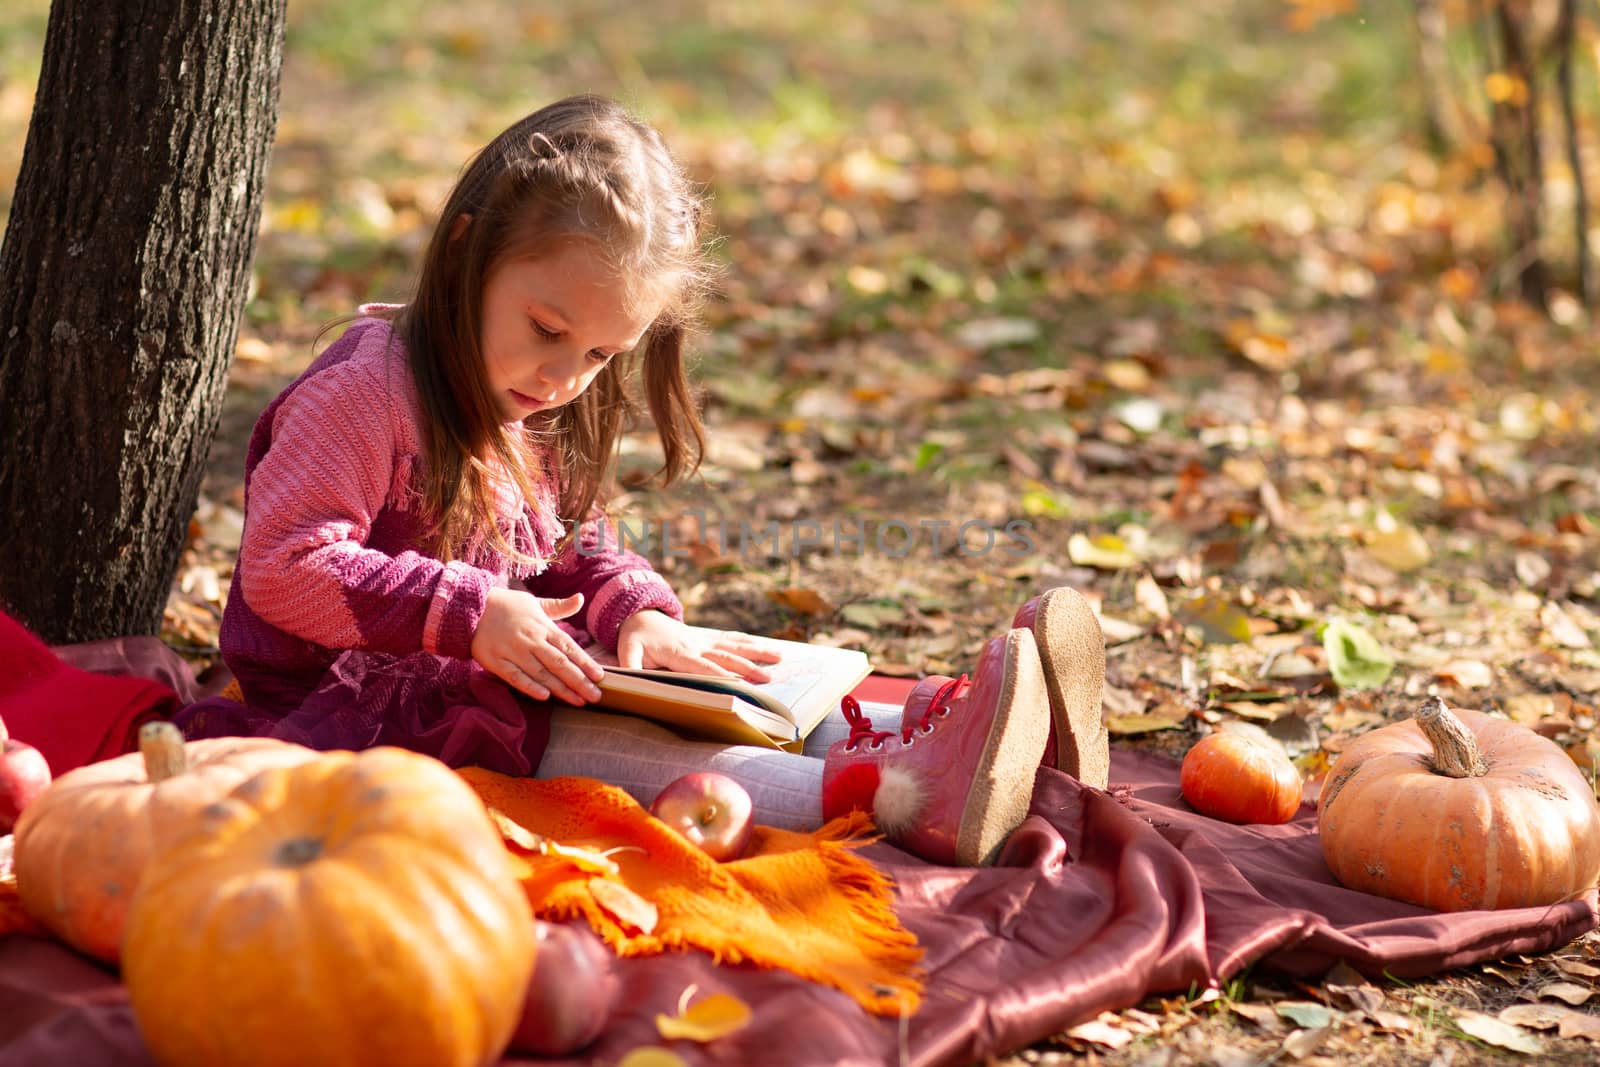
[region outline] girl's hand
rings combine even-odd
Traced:
[[[770,682],[771,676],[757,664],[779,662],[780,654],[745,634],[728,632],[706,635],[659,611],[647,610],[628,617],[619,630],[617,656],[620,666],[656,668],[722,677],[736,677],[755,683]]]
[[[558,600],[538,598],[529,593],[507,588],[492,588],[470,645],[472,658],[491,673],[532,698],[542,701],[554,697],[578,707],[601,696],[594,683],[603,676],[603,669],[557,626],[555,621],[578,613],[584,601],[580,593]]]

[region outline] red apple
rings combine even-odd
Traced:
[[[32,746],[24,742],[8,738],[0,743],[0,834],[11,832],[18,817],[51,783],[51,771],[43,755]]]
[[[605,1028],[618,987],[618,978],[611,966],[613,955],[590,930],[578,925],[536,921],[537,948],[534,972],[530,982],[522,1016],[512,1038],[510,1049],[548,1057],[566,1056],[590,1044]]]
[[[752,800],[746,790],[734,779],[716,772],[695,772],[676,779],[659,794],[650,808],[651,813],[719,862],[739,858],[747,848],[754,829]]]

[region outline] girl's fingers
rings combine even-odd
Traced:
[[[775,663],[781,660],[781,653],[767,645],[757,641],[747,635],[736,633],[730,633],[713,644],[713,650],[728,652],[738,655],[753,663]]]
[[[604,669],[574,640],[563,632],[559,632],[559,639],[556,643],[558,648],[569,661],[577,665],[582,675],[593,681],[599,681],[604,675]]]
[[[763,683],[771,680],[771,675],[741,654],[719,647],[715,647],[703,653],[702,658],[722,668],[716,673],[727,676],[738,677],[750,682]]]
[[[553,643],[536,647],[535,654],[544,669],[542,677],[556,697],[575,706],[581,706],[600,697],[599,690],[576,662]],[[569,638],[566,643],[572,646],[579,655],[583,654]]]
[[[534,699],[543,701],[550,698],[550,691],[534,677],[515,664],[506,661],[499,677],[515,688]]]

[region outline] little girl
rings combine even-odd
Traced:
[[[806,755],[685,740],[649,722],[584,709],[604,672],[583,649],[592,639],[624,663],[761,680],[775,656],[744,634],[696,635],[667,583],[605,527],[599,504],[638,378],[664,450],[664,483],[697,468],[704,437],[684,372],[683,339],[705,279],[698,196],[656,132],[607,99],[580,95],[539,110],[506,130],[470,161],[444,207],[409,304],[368,308],[258,419],[245,460],[245,526],[219,642],[245,700],[196,703],[179,716],[187,736],[268,735],[324,749],[392,744],[513,775],[588,775],[620,785],[646,805],[673,778],[699,769],[723,770],[747,786],[761,822],[804,829],[859,805],[896,841],[936,862],[986,863],[1024,815],[1050,732],[1069,739],[1085,712],[1052,707],[1052,686],[1075,690],[1098,726],[1101,643],[1092,615],[1067,598],[990,643],[970,685],[963,678],[920,689],[898,733],[877,729],[847,700],[846,718],[822,729]]]

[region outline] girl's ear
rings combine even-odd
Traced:
[[[449,240],[452,243],[458,240],[466,231],[472,219],[472,215],[464,213],[457,218],[453,224],[450,235]]]

